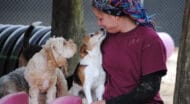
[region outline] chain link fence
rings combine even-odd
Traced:
[[[0,0],[0,24],[21,24],[26,25],[30,24],[35,21],[42,21],[44,26],[49,26],[51,25],[52,5],[52,0]],[[154,18],[157,24],[157,30],[160,32],[166,32],[170,34],[174,39],[176,47],[179,43],[179,39],[181,32],[182,28],[182,22],[184,11],[185,4],[185,0],[145,0],[144,2],[145,8],[147,8],[149,15],[156,14]],[[97,31],[98,27],[96,23],[96,19],[93,13],[92,13],[90,1],[92,0],[84,0],[84,18],[85,28],[87,32]]]
[[[30,24],[35,21],[43,21],[43,25],[49,25],[51,24],[52,6],[52,0],[0,0],[0,24],[19,24],[26,25]]]
[[[175,41],[175,45],[178,46],[179,44],[179,39],[181,34],[182,28],[183,17],[185,6],[185,0],[145,0],[144,3],[145,3],[145,7],[149,10],[149,15],[154,14],[155,14],[154,21],[155,19],[158,29],[157,27],[157,31],[162,32],[166,32],[170,34],[174,40]]]

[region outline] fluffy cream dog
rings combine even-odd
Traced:
[[[84,44],[81,46],[80,51],[80,63],[75,71],[75,74],[77,74],[79,81],[78,83],[82,85],[88,104],[91,104],[93,100],[94,97],[96,98],[94,99],[102,100],[102,97],[104,92],[105,74],[105,73],[102,66],[102,55],[100,47],[102,42],[104,39],[106,35],[105,31],[103,30],[102,30],[95,33],[92,33],[85,36],[84,40]],[[94,90],[96,95],[92,97],[92,95],[91,91]]]
[[[63,74],[61,74],[59,67],[61,67],[65,70],[62,71],[66,74],[67,70],[67,59],[72,57],[76,52],[77,48],[76,44],[71,40],[68,40],[68,41],[61,37],[57,37],[57,38],[52,37],[47,40],[46,44],[42,46],[42,50],[34,55],[29,61],[27,65],[26,64],[26,69],[24,75],[30,87],[29,91],[30,97],[30,104],[39,104],[38,102],[38,98],[40,93],[46,93],[46,104],[50,104],[48,103],[55,99],[56,95],[56,87],[57,79],[62,80],[60,79],[64,80],[59,82],[63,82],[66,84],[61,84],[66,86],[61,87],[59,88],[64,88],[60,91],[64,91],[67,92],[67,86],[66,81]]]

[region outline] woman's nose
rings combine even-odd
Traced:
[[[97,24],[100,28],[102,25],[101,21],[98,21]]]

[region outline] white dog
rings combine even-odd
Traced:
[[[85,36],[84,40],[84,44],[81,46],[80,51],[80,63],[75,71],[75,75],[76,73],[80,82],[78,83],[80,84],[84,87],[83,88],[88,104],[91,104],[93,100],[94,97],[96,98],[94,99],[102,100],[102,97],[104,92],[105,74],[105,73],[102,66],[102,55],[100,47],[102,42],[104,39],[106,35],[104,30],[102,30],[95,33],[92,33]],[[92,90],[95,91],[95,96],[93,96],[92,98]]]
[[[61,80],[62,79],[64,81],[59,81],[66,84],[58,84],[61,85],[65,85],[61,91],[67,91],[67,88],[66,81],[63,75],[58,67],[63,67],[64,69],[63,73],[64,71],[65,75],[67,71],[67,58],[71,58],[76,52],[77,48],[76,44],[71,40],[68,41],[61,37],[54,38],[54,37],[49,39],[44,46],[43,44],[41,51],[37,53],[31,58],[26,66],[26,69],[24,75],[30,87],[29,91],[30,97],[30,104],[39,104],[38,102],[38,98],[40,93],[46,93],[46,104],[48,104],[53,100],[55,99],[56,95],[56,87],[57,79]]]

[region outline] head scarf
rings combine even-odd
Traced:
[[[137,24],[145,25],[149,25],[153,26],[151,19],[147,14],[146,10],[143,7],[143,5],[140,0],[92,0],[92,6],[96,8],[101,11],[111,15],[119,16],[123,16],[127,15],[129,16],[136,21]]]

